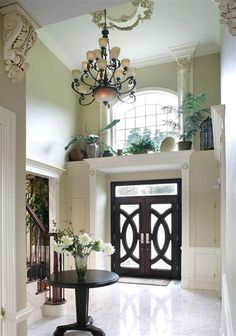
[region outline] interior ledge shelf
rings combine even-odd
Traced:
[[[122,156],[107,157],[103,157],[88,159],[83,160],[89,165],[90,170],[98,170],[107,173],[137,172],[151,171],[156,170],[172,170],[177,169],[188,168],[189,159],[194,150],[186,150],[188,151],[165,152],[145,154],[141,154]]]

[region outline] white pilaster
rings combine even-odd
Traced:
[[[178,87],[179,103],[181,103],[186,93],[191,92],[193,92],[193,59],[194,53],[196,50],[198,43],[193,43],[191,44],[182,45],[171,47],[170,49],[171,53],[175,59],[178,65]]]

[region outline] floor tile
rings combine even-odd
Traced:
[[[107,287],[92,289],[90,291],[90,299],[89,312],[94,318],[94,325],[103,329],[107,336],[215,336],[219,336],[220,320],[220,300],[216,293],[212,291],[186,290],[181,288],[179,283],[175,282],[171,282],[167,287],[159,286],[138,285],[118,283]],[[44,318],[32,324],[28,328],[28,336],[52,336],[55,330],[57,325],[61,325],[75,322],[75,305],[73,291],[67,290],[67,315],[59,318]],[[83,336],[92,335],[89,333],[72,331],[65,334],[67,336]]]

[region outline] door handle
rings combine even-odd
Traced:
[[[141,244],[144,244],[144,233],[141,233]]]
[[[150,243],[149,238],[149,233],[146,233],[146,244],[149,244]]]

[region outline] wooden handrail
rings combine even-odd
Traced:
[[[45,234],[48,234],[48,231],[47,230],[39,218],[34,211],[30,205],[26,202],[26,209],[34,221],[37,226],[40,230],[41,231]]]

